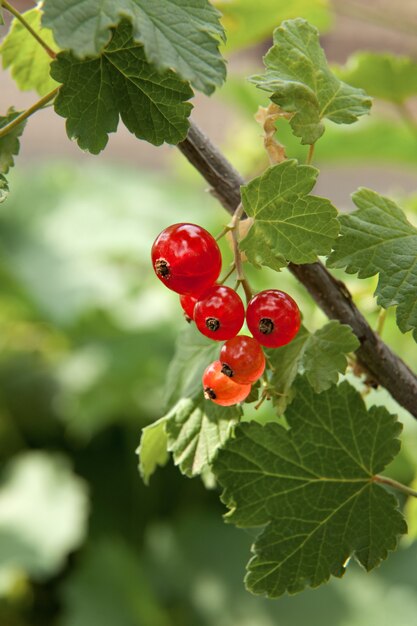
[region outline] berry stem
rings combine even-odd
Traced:
[[[219,283],[221,285],[223,285],[226,281],[232,274],[234,272],[236,267],[235,262],[233,262],[229,270]]]
[[[386,318],[387,312],[387,310],[382,308],[381,308],[378,316],[377,323],[376,331],[379,336],[380,336],[381,338]]]
[[[60,88],[60,86],[46,95],[25,111],[24,111],[17,117],[12,121],[1,129],[0,130],[0,138],[4,137],[26,119],[41,108],[56,96]]]
[[[309,146],[308,156],[307,154],[306,164],[308,165],[311,164],[313,158],[315,147],[315,143],[314,143]]]
[[[408,496],[417,497],[417,491],[391,478],[379,475],[374,475],[371,481],[390,486],[392,488],[402,492]]]
[[[5,0],[1,0],[1,5],[19,21],[38,42],[52,59],[56,59],[56,54],[40,36],[30,25],[20,13],[11,5]]]
[[[234,260],[238,285],[242,285],[246,297],[247,303],[251,300],[253,293],[244,273],[241,255],[238,243],[238,228],[241,217],[243,213],[243,205],[240,203],[233,215],[230,225],[230,231],[231,231]]]

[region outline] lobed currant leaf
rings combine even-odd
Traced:
[[[6,135],[0,138],[0,173],[6,174],[10,168],[14,166],[14,156],[18,154],[20,149],[20,145],[19,138],[22,134],[26,125],[26,121],[21,123]],[[0,129],[2,129],[19,116],[21,112],[16,111],[12,108],[10,108],[5,116],[0,116]]]
[[[167,435],[165,429],[167,418],[163,417],[158,420],[150,424],[142,429],[141,438],[140,443],[136,451],[139,458],[139,471],[145,484],[148,485],[150,478],[158,466],[163,466],[167,463],[169,456],[167,450]]]
[[[9,188],[7,179],[1,174],[0,175],[0,203],[4,202],[7,197],[9,192]]]
[[[55,101],[55,111],[67,119],[66,127],[68,136],[77,140],[80,147],[97,155],[106,145],[109,133],[116,131],[120,115],[128,130],[138,137],[156,145],[179,142],[186,136],[188,129],[188,118],[192,105],[186,102],[193,94],[189,86],[170,70],[159,73],[155,67],[147,61],[142,46],[133,42],[130,24],[124,20],[115,31],[113,37],[99,58],[80,60],[68,52],[60,53],[51,67],[51,76],[63,85]]]
[[[294,340],[285,346],[268,351],[268,355],[274,369],[270,382],[276,394],[272,399],[279,413],[283,413],[293,396],[292,386],[298,373],[304,373],[309,383],[317,393],[327,390],[338,381],[339,373],[345,373],[347,365],[346,354],[355,350],[359,347],[359,341],[349,326],[340,324],[337,320],[332,320],[314,333],[310,333],[302,326]]]
[[[11,28],[1,44],[0,49],[4,69],[10,69],[13,78],[21,90],[35,90],[42,96],[53,90],[58,85],[49,75],[51,59],[45,51],[21,22],[13,18]],[[52,49],[57,49],[51,31],[46,28],[41,28],[41,12],[37,7],[23,13],[23,17],[30,25]]]
[[[192,83],[195,88],[209,94],[224,81],[226,72],[225,63],[219,52],[220,39],[224,37],[224,31],[219,21],[220,13],[206,0],[125,0],[122,6],[110,0],[45,0],[43,22],[44,26],[51,28],[59,45],[70,50],[81,59],[100,54],[105,46],[109,43],[112,28],[118,25],[123,18],[128,18],[132,25],[132,43],[139,44],[144,51],[143,60],[146,60],[160,72],[170,69],[174,70],[183,79]]]
[[[274,598],[283,594],[299,592],[307,586],[316,587],[325,582],[332,576],[342,577],[348,561],[353,555],[368,571],[378,565],[397,544],[398,536],[406,532],[406,525],[395,498],[374,482],[373,477],[384,469],[399,451],[401,425],[382,407],[372,407],[368,412],[360,394],[346,382],[317,395],[304,378],[299,378],[296,385],[296,396],[286,413],[289,431],[274,422],[262,426],[254,421],[237,426],[235,434],[219,453],[213,465],[214,473],[224,490],[222,498],[229,509],[226,520],[244,528],[262,527],[252,549],[255,556],[249,561],[246,585],[251,592]]]
[[[286,20],[274,31],[273,46],[264,58],[266,74],[254,76],[250,79],[258,87],[271,93],[270,99],[280,106],[282,110],[293,114],[290,121],[293,132],[305,144],[313,144],[324,133],[323,117],[339,124],[352,124],[362,115],[370,112],[371,100],[364,91],[351,86],[338,79],[329,69],[325,55],[319,43],[319,34],[316,28],[303,19]]]
[[[348,273],[357,273],[359,278],[364,278],[379,274],[379,278],[376,293],[378,303],[385,308],[397,305],[397,322],[402,333],[414,329],[414,336],[417,341],[417,229],[408,221],[400,208],[391,200],[369,189],[362,188],[352,196],[354,203],[359,209],[348,215],[340,216],[341,228],[341,236],[335,244],[334,251],[328,259],[328,266],[336,268],[345,268]]]
[[[305,373],[307,380],[317,393],[324,391],[334,384],[338,383],[339,373],[345,373],[347,365],[346,354],[354,351],[360,346],[360,342],[349,326],[340,324],[338,321],[334,320],[329,322],[313,334],[309,336],[305,344],[300,363],[301,371]]]
[[[309,331],[302,325],[293,341],[282,347],[266,350],[267,355],[274,370],[270,379],[270,385],[275,393],[272,397],[272,401],[279,415],[281,415],[294,397],[293,384],[300,370],[300,364],[306,343],[310,336]]]
[[[337,219],[337,211],[329,200],[309,194],[315,184],[319,170],[310,166],[300,165],[294,160],[287,160],[270,168],[263,174],[242,187],[242,200],[245,211],[249,216],[254,218],[254,223],[240,245],[241,250],[245,252],[249,261],[256,266],[265,265],[277,271],[289,262],[298,263],[311,263],[317,260],[317,255],[325,255],[330,252],[339,232],[339,225]]]
[[[241,416],[242,412],[238,406],[226,407],[220,407],[204,399],[202,394],[195,398],[182,398],[167,415],[166,430],[168,438],[168,450],[172,452],[175,464],[179,466],[182,473],[190,477],[200,474],[210,466],[218,450],[230,437],[237,422]]]
[[[338,77],[352,85],[363,89],[372,96],[392,102],[396,104],[400,104],[410,97],[417,95],[417,62],[406,56],[368,52],[361,52],[353,55],[349,58],[345,66],[334,67],[334,70]]]

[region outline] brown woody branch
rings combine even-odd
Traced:
[[[358,338],[361,344],[356,353],[359,362],[369,374],[370,379],[386,388],[397,402],[417,418],[417,378],[404,362],[388,347],[372,329],[355,305],[349,292],[344,283],[334,278],[321,262],[300,265],[290,264],[289,269],[306,288],[328,317],[349,325]],[[192,122],[187,138],[178,145],[179,149],[210,185],[213,193],[229,213],[234,213],[240,202],[240,186],[245,182],[240,175],[195,124]]]

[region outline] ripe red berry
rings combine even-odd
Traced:
[[[203,375],[202,380],[205,398],[211,400],[215,403],[222,406],[230,406],[243,401],[249,395],[251,388],[251,384],[240,384],[236,383],[230,378],[221,372],[222,365],[220,361],[213,361],[206,369]]]
[[[221,267],[221,254],[218,246],[211,234],[198,225],[185,223],[171,225],[160,233],[153,244],[151,253],[154,270],[159,279],[170,289],[181,294],[199,295],[216,282],[220,273]]]
[[[194,320],[201,333],[215,340],[225,340],[236,336],[243,324],[245,315],[244,306],[241,299],[235,291],[227,286],[219,285],[215,285],[206,291],[197,302],[194,309]]]
[[[195,297],[190,295],[184,294],[180,296],[180,303],[185,315],[186,319],[190,322],[193,320],[194,310],[195,305],[197,301],[197,297]]]
[[[246,316],[247,324],[250,331],[254,337],[261,345],[273,348],[282,346],[288,343],[294,338],[298,331],[301,323],[300,314],[297,304],[287,293],[277,290],[272,289],[260,292],[251,299],[247,307]]]
[[[228,340],[223,346],[220,352],[220,359],[222,366],[222,373],[231,378],[235,383],[244,384],[252,383],[259,379],[265,368],[265,357],[262,349],[258,341],[249,336],[241,335]]]

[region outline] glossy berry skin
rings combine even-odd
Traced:
[[[181,294],[199,295],[215,283],[220,273],[221,267],[221,254],[215,239],[203,228],[195,224],[179,223],[170,226],[160,233],[153,244],[151,254],[154,270],[159,279],[170,289]]]
[[[258,380],[263,373],[265,368],[265,357],[261,345],[254,338],[244,335],[239,335],[227,341],[223,346],[221,350],[219,359],[222,364],[222,372],[236,383],[243,384],[250,384]]]
[[[299,329],[301,321],[300,314],[297,304],[287,293],[277,290],[272,289],[260,292],[251,299],[247,307],[246,318],[248,327],[254,338],[263,346],[274,348],[282,346],[290,342],[296,335]]]
[[[190,323],[193,319],[195,305],[197,301],[197,297],[189,295],[184,294],[180,296],[180,303],[186,318]]]
[[[197,302],[194,309],[194,320],[201,333],[215,340],[226,340],[236,336],[243,324],[245,315],[243,302],[236,292],[232,289],[226,286],[220,285],[215,285],[206,291],[203,295]]]
[[[202,380],[205,398],[208,399],[221,406],[230,406],[244,401],[252,389],[250,384],[240,384],[233,382],[233,380],[221,372],[222,365],[220,361],[213,361],[206,369],[203,375]]]

